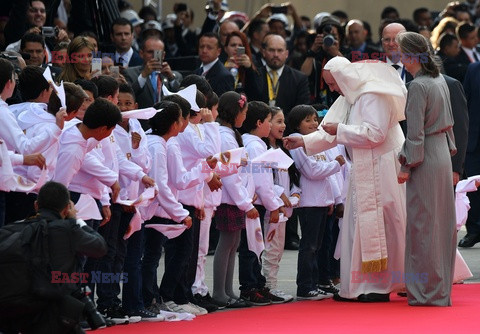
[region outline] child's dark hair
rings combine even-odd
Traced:
[[[14,71],[14,67],[12,63],[6,59],[0,58],[0,93],[4,90],[6,85],[8,81],[12,80],[13,73]]]
[[[97,86],[98,90],[98,96],[101,97],[106,98],[109,96],[114,96],[117,91],[119,88],[119,84],[116,79],[110,76],[105,75],[101,75],[91,79],[92,82]]]
[[[133,89],[131,85],[127,83],[121,83],[119,86],[119,93],[123,93],[130,94],[134,100],[136,99],[134,90]]]
[[[293,185],[295,185],[300,188],[300,175],[301,175],[297,168],[295,164],[294,163],[288,168],[288,172],[290,180],[290,187],[291,189]],[[283,146],[283,142],[281,139],[277,139],[276,142],[277,147],[281,149],[282,149],[291,159],[292,157],[289,151]],[[282,108],[277,107],[271,107],[272,120],[278,113],[283,112]],[[270,148],[271,146],[268,140],[266,140],[267,147]],[[275,169],[273,169],[273,173],[274,175],[279,172]]]
[[[247,101],[245,96],[233,91],[229,91],[221,95],[218,105],[218,120],[221,125],[228,124],[234,130],[236,139],[239,147],[243,147],[243,143],[240,132],[236,129],[235,124],[235,120],[237,116],[247,105]]]
[[[326,104],[320,103],[315,103],[317,104],[312,104],[312,106],[316,111],[318,123],[320,123],[324,116],[322,116],[320,115],[323,110],[328,110],[329,108]]]
[[[218,95],[214,92],[213,91],[210,97],[211,98],[207,98],[207,108],[211,110],[213,107],[219,103],[219,100]]]
[[[43,91],[49,89],[50,85],[47,81],[43,76],[44,69],[38,66],[28,65],[20,72],[19,77],[19,89],[21,94],[24,101],[30,101],[38,98]]]
[[[214,92],[213,91],[209,83],[206,79],[205,77],[193,74],[192,74],[183,78],[183,79],[181,83],[181,87],[187,87],[193,84],[197,85],[197,89],[201,91],[205,96],[208,100],[212,94]]]
[[[288,135],[299,131],[299,127],[302,121],[307,117],[311,115],[316,115],[316,109],[310,105],[298,105],[292,108],[287,117],[287,123],[286,121],[287,126],[286,133]]]
[[[84,91],[88,91],[91,92],[95,100],[98,96],[98,89],[96,85],[96,84],[91,81],[83,79],[76,79],[74,83],[79,85]]]
[[[85,100],[89,97],[82,88],[82,87],[73,83],[69,82],[63,82],[64,86],[66,101],[66,110],[67,114],[77,111],[82,105]],[[54,91],[50,96],[50,97],[47,109],[48,112],[54,115],[58,112],[61,107],[61,102],[56,93]]]
[[[170,101],[175,103],[179,106],[181,110],[181,114],[183,118],[187,118],[191,111],[191,106],[189,102],[178,94],[173,94],[167,96],[163,98],[163,101]]]
[[[87,126],[90,129],[95,129],[100,127],[105,126],[109,129],[114,127],[122,121],[121,113],[118,107],[111,102],[104,98],[97,98],[86,110],[83,120],[83,124]]]
[[[248,103],[248,109],[245,121],[240,129],[240,133],[249,133],[253,130],[257,128],[257,121],[261,121],[263,123],[266,119],[271,113],[271,107],[265,103],[261,101],[252,101]]]
[[[207,101],[205,96],[201,91],[197,89],[196,98],[196,102],[199,108],[206,108],[207,106]]]
[[[157,113],[148,121],[150,126],[152,130],[152,134],[160,136],[165,135],[169,130],[174,123],[178,121],[181,115],[181,109],[179,105],[173,101],[169,101],[164,99],[160,102],[156,103],[154,106],[155,109],[164,109]]]

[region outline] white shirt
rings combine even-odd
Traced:
[[[326,207],[335,203],[333,191],[330,183],[328,177],[340,171],[340,165],[336,160],[328,162],[324,152],[311,156],[307,156],[303,148],[298,148],[290,151],[292,157],[297,167],[301,174],[300,181],[300,186],[302,190],[302,195],[300,200],[299,207]],[[296,133],[291,136],[300,136],[300,134]]]
[[[255,190],[255,186],[251,174],[243,167],[239,167],[238,172],[222,178],[222,196],[221,203],[236,205],[241,210],[246,212],[254,208],[252,200]],[[220,126],[221,146],[221,151],[224,152],[233,149],[240,148],[235,138],[234,131],[230,128],[224,126]],[[233,166],[227,166],[231,169],[237,170],[237,167]]]
[[[268,211],[274,211],[283,205],[283,201],[276,195],[274,191],[273,172],[271,168],[265,168],[258,165],[256,166],[250,162],[247,168],[251,168],[252,171],[253,181],[255,185],[255,191],[258,196],[255,204],[264,206]],[[268,150],[267,146],[260,137],[246,133],[242,135],[243,142],[250,161]]]
[[[53,136],[59,129],[57,125],[55,116],[47,111],[47,105],[43,103],[29,103],[26,110],[18,114],[17,121],[20,127],[29,139],[33,138],[38,134],[44,132],[50,133]],[[57,158],[59,147],[59,143],[57,139],[49,146],[43,148],[40,152],[44,157],[46,162],[46,166],[48,170],[48,179],[52,179],[57,162]],[[29,180],[37,182],[41,173],[41,169],[36,166],[19,166],[14,168],[15,172]]]
[[[83,161],[87,153],[88,152],[93,149],[97,141],[93,139],[87,141],[83,136],[75,124],[64,131],[61,136],[59,142],[60,146],[58,154],[57,161],[60,166],[55,169],[54,175],[52,180],[63,184],[68,188],[75,174],[80,170]]]
[[[220,60],[217,57],[213,62],[206,64],[202,64],[202,68],[203,70],[202,75],[209,71],[215,64],[215,63]]]
[[[120,62],[119,59],[121,56],[123,59],[123,67],[128,67],[128,65],[133,54],[133,50],[130,46],[130,48],[126,53],[120,54],[117,50],[115,53],[115,61]]]
[[[210,181],[213,175],[211,168],[206,163],[205,159],[200,159],[193,165],[188,168],[184,165],[182,148],[175,137],[170,139],[167,143],[167,162],[169,178],[169,183],[172,189],[175,189],[175,193],[180,202],[186,205],[190,205],[199,208],[203,208],[203,189],[204,181]],[[193,194],[189,196],[184,196],[183,199],[188,201],[188,203],[179,199],[179,192],[180,190],[189,191]]]
[[[167,144],[162,137],[155,135],[147,135],[148,146],[152,159],[152,167],[148,175],[154,179],[159,188],[158,193],[154,200],[148,207],[140,208],[140,211],[144,220],[148,220],[155,216],[173,220],[179,224],[184,219],[190,214],[178,201],[169,185],[169,176],[167,164]]]
[[[14,151],[25,155],[28,154],[32,154],[40,152],[57,141],[62,131],[58,127],[52,132],[47,131],[38,133],[32,138],[27,138],[27,137],[19,126],[14,116],[10,111],[7,104],[0,98],[0,137],[4,140],[7,145],[8,150]]]
[[[474,49],[470,49],[462,46],[461,47],[467,55],[472,63],[475,62],[480,61],[480,56],[478,52]],[[475,59],[474,54],[476,55],[478,60]]]
[[[113,132],[116,142],[126,159],[136,164],[141,167],[144,173],[149,173],[151,166],[151,158],[150,153],[148,150],[148,144],[146,136],[138,120],[134,119],[129,119],[129,132],[119,125],[116,126]],[[120,175],[119,179],[119,183],[121,187],[119,198],[123,200],[131,199],[132,200],[137,198],[139,193],[139,181],[134,181],[123,175]],[[141,135],[141,140],[137,149],[132,149],[132,133],[135,132]]]
[[[185,169],[190,170],[200,163],[204,165],[204,172],[208,171],[206,162],[206,158],[220,152],[219,131],[219,124],[214,122],[207,122],[209,123],[195,125],[190,123],[186,128],[184,132],[180,133],[175,139],[179,146],[181,151],[181,155]],[[178,194],[179,201],[184,204],[193,206],[197,208],[204,208],[204,187],[209,187],[203,182],[193,189],[180,190]]]

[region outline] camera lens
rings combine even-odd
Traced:
[[[332,46],[335,42],[335,37],[334,39],[333,35],[328,35],[324,37],[323,42],[324,46],[328,47]]]

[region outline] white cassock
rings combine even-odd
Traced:
[[[341,232],[341,281],[340,296],[346,298],[357,298],[360,294],[377,293],[390,293],[404,288],[403,277],[404,268],[406,213],[405,185],[398,185],[397,176],[400,166],[396,157],[405,139],[398,123],[403,113],[406,95],[404,84],[396,81],[399,76],[381,64],[351,64],[343,59],[336,59],[338,66],[330,69],[344,95],[336,101],[325,118],[324,123],[330,122],[337,115],[344,114],[343,121],[338,126],[337,134],[332,144],[344,144],[352,163],[349,186]],[[321,130],[304,137],[307,154],[313,154],[323,149],[318,142],[331,140]],[[378,80],[372,84],[372,72],[373,80]],[[388,86],[388,80],[392,80]]]

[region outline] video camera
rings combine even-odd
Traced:
[[[333,45],[335,42],[336,41],[334,35],[333,37],[332,31],[333,29],[331,24],[328,24],[324,26],[320,33],[324,35],[323,39],[323,43],[325,47],[329,47]]]

